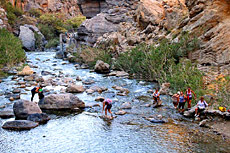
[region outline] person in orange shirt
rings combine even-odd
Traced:
[[[31,102],[33,102],[33,99],[36,93],[38,93],[42,92],[42,86],[41,85],[38,87],[34,87],[31,91],[32,97],[31,98]]]

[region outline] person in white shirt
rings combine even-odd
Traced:
[[[209,106],[204,99],[204,98],[202,95],[196,106],[198,107],[195,109],[195,117],[198,117],[200,114],[202,112]]]

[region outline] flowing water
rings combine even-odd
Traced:
[[[156,109],[143,106],[152,102],[151,93],[146,93],[150,89],[154,89],[155,84],[147,82],[115,77],[106,77],[102,75],[91,72],[87,69],[82,69],[76,70],[74,65],[62,60],[54,58],[55,52],[33,52],[26,55],[30,65],[34,65],[39,67],[33,69],[37,74],[41,75],[41,71],[47,71],[53,73],[53,75],[44,76],[45,79],[52,77],[57,80],[64,77],[75,78],[78,76],[84,80],[95,80],[94,84],[85,86],[86,88],[93,85],[105,87],[109,89],[102,93],[94,93],[88,96],[85,92],[76,95],[87,104],[96,103],[94,100],[97,96],[103,96],[107,98],[111,98],[113,101],[112,113],[118,111],[120,106],[124,102],[132,102],[132,109],[128,110],[126,115],[120,116],[112,120],[105,120],[101,118],[101,107],[87,108],[82,112],[69,114],[62,113],[57,115],[49,113],[51,120],[47,123],[29,131],[12,131],[0,129],[0,153],[7,153],[27,152],[34,153],[60,153],[64,152],[77,153],[100,153],[107,152],[122,153],[129,152],[133,153],[162,152],[229,152],[230,148],[230,143],[207,129],[201,128],[191,119],[184,118],[174,110],[170,98],[166,96],[161,96],[164,106]],[[12,88],[16,87],[16,81],[12,81],[12,76],[4,79],[0,86],[0,93],[11,92]],[[142,117],[154,116],[161,114],[167,122],[166,124],[153,124]],[[126,96],[118,96],[116,90],[111,87],[115,85],[129,89],[130,93]],[[50,90],[50,92],[57,93],[66,88],[61,83],[54,86],[44,87]],[[0,98],[0,106],[3,105],[8,108],[12,108],[13,104],[3,94]],[[30,91],[33,87],[32,86],[22,90],[21,98],[30,100]],[[9,119],[0,119],[0,125],[9,120],[14,120],[14,118]],[[76,84],[83,84],[79,80]],[[38,101],[37,94],[34,101]]]

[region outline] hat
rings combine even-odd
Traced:
[[[177,94],[180,94],[180,91],[178,91]]]

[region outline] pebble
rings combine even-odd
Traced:
[[[9,98],[10,101],[14,101],[14,98],[12,97]]]
[[[0,84],[2,81],[3,80],[0,80]]]
[[[20,88],[26,88],[26,85],[21,85]]]

